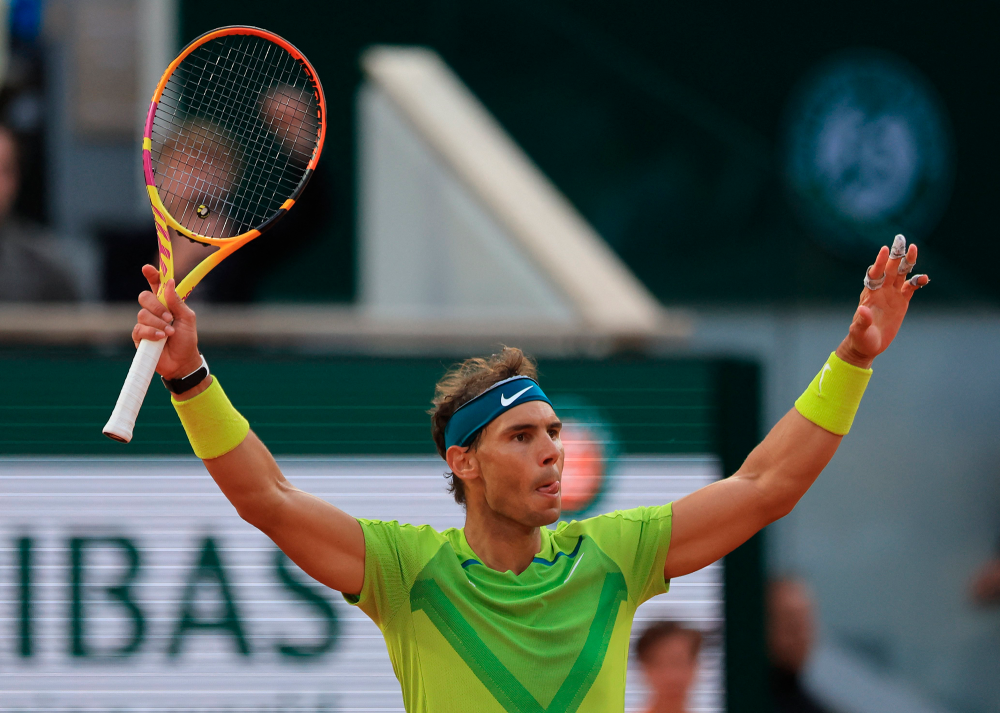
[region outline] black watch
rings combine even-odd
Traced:
[[[203,380],[209,376],[209,368],[203,355],[200,355],[202,360],[201,366],[193,372],[181,378],[175,379],[167,379],[161,375],[161,379],[165,387],[171,392],[175,394],[181,394],[200,384]]]

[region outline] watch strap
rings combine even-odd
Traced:
[[[176,379],[167,379],[161,376],[161,380],[168,391],[177,394],[183,393],[200,384],[210,373],[208,365],[204,355],[200,355],[202,360],[201,366],[191,373],[183,377]]]

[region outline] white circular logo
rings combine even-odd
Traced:
[[[794,205],[812,232],[836,250],[852,254],[885,244],[887,237],[902,232],[912,239],[924,239],[940,219],[950,194],[953,169],[952,146],[949,123],[934,90],[912,66],[884,52],[854,51],[830,58],[808,76],[794,96],[787,113],[785,177]]]

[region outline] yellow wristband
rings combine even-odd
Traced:
[[[232,405],[219,383],[218,378],[213,375],[213,381],[205,391],[185,401],[177,401],[172,395],[171,400],[176,410],[196,456],[204,460],[216,458],[230,452],[243,442],[249,432],[249,423]]]
[[[863,369],[841,360],[834,352],[806,390],[795,403],[795,407],[802,416],[824,429],[838,435],[846,435],[849,431],[872,373],[871,369]]]

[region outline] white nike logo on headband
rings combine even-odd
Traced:
[[[501,393],[501,397],[500,399],[502,407],[506,407],[513,403],[515,400],[527,391],[531,389],[531,385],[513,395],[512,397],[508,398]]]

